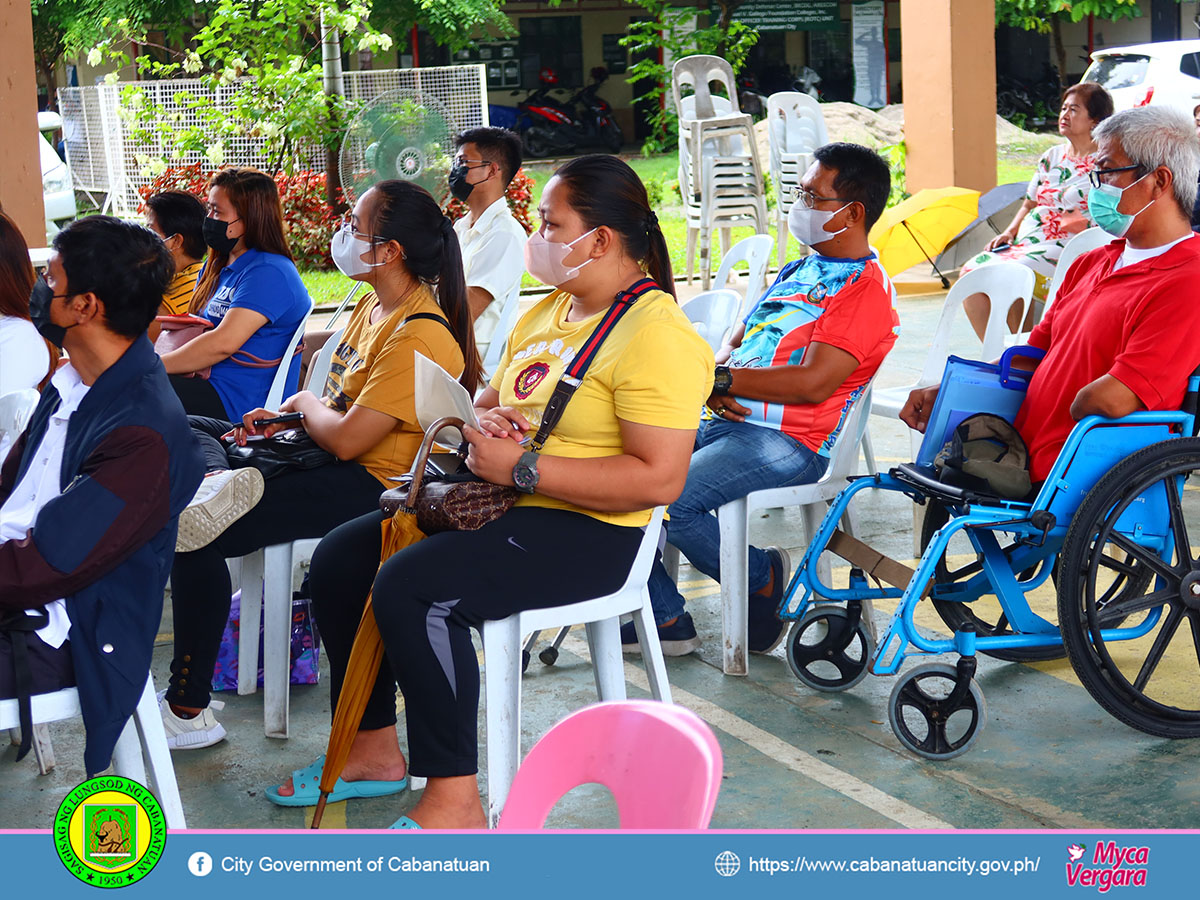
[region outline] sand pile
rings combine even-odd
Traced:
[[[835,102],[821,104],[830,140],[853,142],[876,148],[898,143],[903,139],[903,104],[894,104],[877,111],[850,103]],[[1052,143],[1056,138],[1023,130],[997,115],[996,120],[997,144],[1001,146],[1015,145],[1038,146],[1045,143]],[[764,162],[769,159],[767,122],[756,123],[755,129],[760,157]]]

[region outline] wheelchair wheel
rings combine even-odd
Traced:
[[[966,624],[974,624],[979,638],[1013,634],[1002,608],[994,596],[984,596],[970,603],[940,599],[935,594],[930,598],[936,611],[945,624],[954,632]],[[1007,661],[1040,661],[1061,658],[1065,653],[1059,646],[1014,648],[984,650],[980,648],[979,653]],[[935,584],[948,584],[969,579],[982,571],[982,560],[977,556],[970,561],[950,568],[945,557],[938,561],[935,571]],[[930,500],[927,505],[922,529],[921,546],[922,552],[928,547],[935,532],[949,521],[949,510],[942,502]],[[951,539],[948,555],[974,554],[974,550],[966,537],[960,534]],[[1028,580],[1036,574],[1037,567],[1018,576],[1022,580]]]
[[[816,690],[830,692],[842,691],[854,686],[866,675],[874,650],[874,642],[866,625],[861,619],[852,625],[852,616],[845,607],[828,604],[820,604],[813,607],[793,626],[787,640],[787,658],[792,671],[801,682]]]
[[[982,692],[972,677],[962,698],[952,703],[952,695],[959,675],[955,666],[942,663],[931,663],[916,667],[899,679],[890,696],[888,710],[890,724],[896,736],[905,747],[918,755],[931,760],[948,760],[961,755],[971,748],[986,725],[987,709]]]
[[[1194,490],[1184,490],[1184,482],[1200,480],[1200,438],[1179,438],[1158,443],[1133,454],[1109,471],[1087,495],[1072,520],[1064,546],[1058,598],[1060,624],[1071,664],[1086,689],[1112,715],[1135,729],[1164,738],[1200,737],[1200,562],[1191,550],[1200,536],[1200,499]],[[1125,535],[1131,526],[1120,519],[1146,518],[1157,502],[1163,504],[1169,521],[1162,522],[1173,549],[1166,560],[1145,545],[1152,541],[1153,523],[1143,524],[1138,542]],[[1114,581],[1135,579],[1138,568],[1155,576],[1141,579],[1141,590],[1113,590]],[[1124,631],[1146,630],[1143,636],[1121,640],[1102,631],[1119,627]]]

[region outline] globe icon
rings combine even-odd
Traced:
[[[740,869],[740,859],[736,854],[729,850],[725,850],[718,854],[715,859],[714,865],[718,874],[724,877],[730,877],[736,874]]]

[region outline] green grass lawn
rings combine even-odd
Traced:
[[[677,155],[673,152],[648,158],[639,155],[624,157],[646,185],[658,184],[662,199],[656,210],[670,253],[672,266],[676,275],[680,276],[686,271],[687,255],[687,227],[676,185],[678,161]],[[1011,145],[998,149],[997,183],[1028,182],[1042,153],[1061,139],[1053,134],[1027,145]],[[304,282],[317,306],[338,304],[349,288],[349,281],[335,270],[301,272]],[[536,208],[542,191],[558,164],[534,163],[526,166],[525,170],[534,181],[531,218],[537,222]],[[710,264],[714,273],[722,256],[718,236],[714,235]],[[732,240],[735,242],[754,233],[750,227],[733,228]],[[794,258],[799,252],[799,244],[789,236],[786,258]],[[536,287],[539,283],[526,273],[521,284],[527,288]],[[774,208],[768,208],[769,228],[773,230],[775,225]],[[656,190],[652,185],[649,189],[653,198]]]

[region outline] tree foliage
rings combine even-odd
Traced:
[[[504,0],[375,0],[371,20],[377,27],[400,38],[408,35],[414,25],[419,25],[428,31],[434,41],[455,51],[471,43],[473,33],[493,28],[505,36],[515,33],[514,27],[502,8]],[[553,0],[550,6],[558,6],[561,0]]]
[[[216,0],[207,7],[207,21],[183,47],[159,47],[167,61],[148,55],[138,56],[137,65],[142,78],[149,80],[184,78],[199,79],[204,91],[180,89],[171,96],[175,108],[158,104],[140,83],[124,87],[119,114],[138,139],[150,146],[164,145],[170,158],[179,159],[190,153],[201,153],[215,166],[223,163],[227,141],[238,137],[259,140],[274,170],[295,170],[304,151],[319,146],[334,147],[350,107],[343,98],[324,95],[320,40],[322,19],[345,35],[353,49],[389,50],[392,39],[369,26],[370,5],[360,0],[341,2],[330,0]],[[129,63],[128,46],[146,42],[145,32],[119,21],[109,23],[109,36],[88,54],[96,63],[105,56],[118,63]],[[147,154],[142,163],[155,175],[167,165],[167,159]]]
[[[672,0],[633,0],[650,14],[649,19],[630,23],[627,35],[619,42],[636,56],[645,55],[627,69],[627,78],[634,88],[637,100],[650,110],[647,119],[653,130],[642,146],[646,155],[669,149],[677,142],[678,123],[670,96],[671,72],[670,67],[658,61],[659,51],[672,60],[697,53],[723,56],[730,64],[735,74],[741,69],[758,38],[758,31],[728,18],[741,2],[728,0],[722,3],[722,15],[705,28],[696,27],[697,7],[677,7]]]
[[[205,6],[206,19],[190,40],[176,48],[161,47],[163,59],[141,56],[136,60],[143,80],[186,78],[199,79],[205,91],[180,89],[171,97],[176,109],[162,109],[141,85],[125,86],[120,116],[150,146],[165,146],[166,155],[145,154],[139,162],[155,176],[174,160],[198,153],[217,166],[223,162],[230,139],[246,138],[260,142],[273,170],[294,171],[304,165],[303,156],[318,146],[335,151],[357,105],[341,97],[325,95],[321,54],[321,21],[339,32],[343,50],[381,52],[394,48],[392,34],[405,43],[414,24],[420,24],[437,41],[454,48],[466,43],[476,29],[488,26],[512,30],[498,0],[211,0]],[[92,49],[91,57],[127,63],[129,46],[146,40],[144,30],[131,20],[107,20],[107,36]],[[178,115],[180,105],[189,115]]]
[[[1142,16],[1137,0],[995,0],[996,23],[1051,35],[1060,80],[1064,86],[1067,82],[1067,57],[1061,31],[1061,23],[1066,20],[1078,22],[1090,15],[1112,21]]]
[[[56,69],[64,57],[82,52],[108,36],[108,22],[123,22],[126,29],[141,30],[151,25],[159,25],[167,34],[177,37],[191,24],[191,17],[196,9],[195,0],[31,0],[36,65],[48,87],[50,106],[55,106]]]
[[[1073,22],[1078,22],[1090,14],[1109,21],[1141,16],[1137,0],[995,0],[996,19],[998,23],[1047,34],[1051,31],[1054,17],[1068,18]]]

